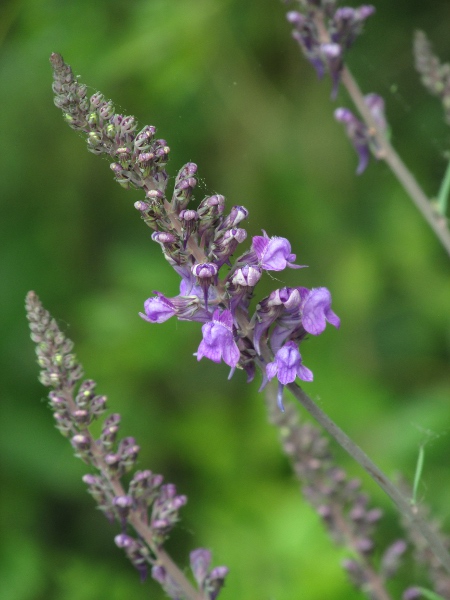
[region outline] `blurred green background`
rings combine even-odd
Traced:
[[[342,323],[340,332],[331,328],[302,347],[303,360],[316,376],[305,388],[390,476],[413,476],[419,445],[433,435],[426,447],[425,470],[419,493],[444,523],[449,524],[450,261],[385,165],[373,162],[363,176],[355,177],[357,160],[341,126],[332,119],[335,106],[349,105],[343,89],[332,105],[329,81],[319,82],[293,42],[280,0],[249,2],[234,0],[26,0],[2,2],[0,9],[1,163],[2,176],[1,263],[1,457],[2,462],[0,600],[113,600],[165,597],[155,582],[143,583],[112,540],[117,532],[96,509],[81,480],[85,465],[73,458],[69,444],[53,428],[23,310],[25,293],[33,288],[73,341],[86,373],[109,398],[110,409],[123,415],[122,435],[133,435],[142,447],[139,466],[162,474],[190,498],[167,548],[184,565],[190,549],[201,546],[213,549],[214,565],[225,564],[231,568],[222,600],[356,599],[363,596],[352,588],[338,564],[348,554],[331,543],[317,516],[303,499],[267,417],[258,380],[247,386],[242,372],[227,382],[228,368],[193,358],[201,337],[198,324],[169,321],[157,327],[144,322],[136,315],[153,289],[175,296],[179,284],[132,205],[142,194],[118,187],[106,161],[87,152],[83,139],[65,125],[52,100],[49,53],[59,51],[92,91],[101,90],[125,114],[135,114],[141,124],[155,124],[172,149],[169,170],[172,177],[187,160],[199,164],[198,201],[206,194],[223,193],[231,205],[244,204],[250,211],[247,233],[287,236],[305,270],[285,272],[261,284],[260,298],[281,285],[328,286]],[[450,139],[439,102],[425,94],[413,69],[411,42],[414,28],[424,28],[441,57],[450,61],[450,3],[446,1],[374,0],[377,9],[348,59],[363,90],[384,95],[394,144],[430,196],[438,192]],[[378,535],[379,549],[403,534],[390,503],[341,450],[335,449],[338,460],[353,476],[362,476],[374,502],[387,512]],[[395,598],[408,583],[427,583],[420,570],[407,561],[392,589]]]

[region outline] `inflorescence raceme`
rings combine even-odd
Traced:
[[[76,455],[93,468],[95,473],[86,474],[83,479],[99,508],[111,522],[117,521],[121,531],[114,539],[117,546],[123,549],[143,581],[150,570],[152,577],[160,583],[170,598],[177,599],[183,597],[215,600],[224,582],[228,569],[222,566],[210,569],[211,554],[208,550],[200,548],[190,552],[190,564],[199,591],[186,595],[186,586],[190,585],[162,548],[165,541],[179,519],[179,511],[187,502],[186,496],[178,494],[175,485],[170,483],[164,484],[163,477],[148,470],[135,471],[139,448],[132,436],[119,439],[120,414],[112,414],[103,420],[101,432],[96,440],[89,428],[94,421],[102,419],[106,409],[106,396],[96,394],[94,380],[82,380],[83,370],[72,351],[74,345],[59,329],[56,322],[44,308],[35,292],[29,292],[26,299],[26,309],[31,331],[31,338],[36,344],[41,384],[50,388],[49,401],[58,430],[69,439]],[[123,477],[130,473],[127,478],[128,484],[124,484]]]
[[[287,19],[293,26],[292,37],[296,40],[305,56],[315,69],[320,79],[328,72],[332,81],[332,99],[336,98],[345,67],[345,56],[361,33],[366,19],[376,11],[372,5],[363,5],[357,8],[345,7],[337,8],[335,0],[294,0],[300,9],[287,12]],[[382,153],[376,142],[375,132],[359,119],[348,108],[337,108],[334,113],[336,120],[344,124],[348,136],[357,153],[359,161],[356,172],[360,174],[366,169],[371,153],[377,159],[382,158]],[[379,131],[386,134],[387,127],[384,111],[384,99],[373,93],[365,96],[365,102]],[[285,0],[287,4],[293,0]]]
[[[161,323],[175,315],[178,319],[202,323],[203,337],[196,354],[198,360],[205,357],[217,363],[224,361],[231,369],[230,378],[237,367],[246,370],[248,382],[254,378],[256,365],[261,368],[263,375],[262,389],[268,381],[276,377],[279,385],[278,403],[282,410],[283,387],[298,378],[307,381],[313,380],[312,372],[303,365],[298,345],[308,334],[318,335],[324,331],[327,321],[338,328],[341,322],[331,308],[331,295],[327,288],[284,287],[276,290],[257,304],[254,312],[250,315],[250,304],[256,286],[264,271],[281,271],[287,268],[301,268],[286,237],[253,236],[251,248],[232,262],[232,256],[248,235],[241,225],[249,214],[244,206],[233,206],[229,214],[224,214],[225,198],[218,194],[203,198],[196,208],[192,208],[197,166],[193,163],[184,164],[177,176],[170,201],[166,192],[168,177],[165,167],[170,149],[165,140],[155,138],[156,128],[148,125],[138,132],[134,117],[116,114],[114,106],[99,93],[86,98],[86,86],[80,84],[59,54],[52,54],[50,59],[54,72],[55,104],[62,110],[66,122],[74,129],[84,132],[87,136],[88,149],[96,154],[108,154],[114,161],[111,165],[115,178],[123,187],[140,189],[146,196],[134,204],[145,223],[154,230],[151,238],[159,244],[166,259],[181,278],[179,295],[169,298],[157,291],[145,301],[142,318],[151,323]]]

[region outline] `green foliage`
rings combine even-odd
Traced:
[[[427,458],[418,490],[418,501],[426,500],[440,517],[448,517],[448,466],[450,320],[448,262],[437,241],[383,164],[372,164],[363,176],[355,178],[356,158],[340,126],[333,121],[328,82],[319,83],[290,38],[282,4],[275,0],[263,4],[230,0],[174,0],[96,1],[16,0],[0,6],[2,107],[2,250],[1,273],[2,405],[1,466],[4,476],[0,512],[4,534],[0,564],[0,598],[11,600],[74,600],[164,597],[153,581],[140,586],[136,573],[112,542],[115,531],[95,509],[81,481],[82,468],[54,428],[43,398],[22,306],[26,291],[34,288],[74,342],[86,372],[108,396],[110,409],[123,413],[123,434],[134,436],[142,447],[140,467],[160,472],[190,498],[180,528],[168,545],[178,560],[186,564],[189,549],[200,545],[214,549],[214,562],[232,568],[222,599],[359,599],[338,565],[344,554],[331,544],[317,517],[301,497],[265,413],[263,396],[238,373],[227,382],[228,369],[194,358],[201,335],[196,324],[169,322],[156,327],[145,323],[136,315],[153,289],[176,295],[178,283],[133,207],[140,193],[124,191],[114,183],[107,161],[87,153],[83,141],[66,126],[52,102],[49,53],[59,51],[82,78],[144,124],[154,124],[171,147],[170,174],[190,159],[199,165],[200,191],[224,193],[230,205],[243,203],[250,211],[249,236],[262,230],[289,238],[300,262],[311,268],[282,274],[284,285],[327,286],[343,325],[302,346],[303,361],[315,372],[315,382],[304,389],[391,475],[401,471],[412,480],[421,436],[416,426],[434,431],[442,437],[427,446]],[[449,138],[438,104],[421,89],[410,52],[412,30],[422,26],[445,61],[449,12],[446,0],[414,4],[381,0],[349,60],[364,90],[384,94],[395,146],[432,196],[436,194],[445,169]],[[381,545],[399,536],[395,512],[370,481],[367,486],[388,514]],[[358,477],[361,472],[338,450],[339,461]],[[347,102],[341,90],[337,105]],[[412,573],[402,572],[406,586]]]

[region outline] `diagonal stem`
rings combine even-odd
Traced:
[[[419,514],[417,508],[412,505],[389,479],[371,460],[360,447],[353,442],[315,403],[297,384],[291,383],[286,386],[294,396],[311,415],[338,443],[353,458],[357,461],[360,465],[394,502],[402,515],[409,521],[412,527],[419,531],[428,543],[430,550],[450,574],[450,557],[439,537]]]
[[[447,225],[446,217],[435,210],[430,200],[423,191],[412,174],[407,168],[383,132],[380,131],[365,102],[364,97],[349,69],[345,66],[342,72],[341,80],[370,131],[380,151],[380,156],[389,166],[394,174],[432,229],[450,256],[450,232]]]

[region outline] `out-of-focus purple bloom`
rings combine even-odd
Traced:
[[[217,363],[220,363],[221,359],[230,367],[236,367],[239,361],[240,354],[239,349],[234,339],[233,330],[233,316],[229,310],[224,310],[221,314],[219,309],[216,309],[210,322],[206,323],[202,326],[203,339],[199,346],[197,353],[197,360],[201,360],[204,356]]]
[[[366,168],[368,164],[370,156],[367,127],[358,119],[354,115],[349,109],[343,108],[337,108],[334,112],[335,119],[345,125],[347,134],[358,155],[359,161],[356,172],[357,174],[361,174]]]
[[[258,258],[259,264],[263,270],[283,271],[286,267],[295,268],[302,268],[302,265],[296,265],[292,263],[296,258],[295,254],[291,253],[291,244],[286,238],[274,236],[270,239],[264,231],[264,236],[253,236],[252,247]]]
[[[369,109],[373,118],[381,132],[386,132],[387,128],[387,124],[385,114],[385,103],[383,98],[379,95],[374,93],[369,93],[364,98],[365,103]]]
[[[339,329],[340,323],[340,319],[331,309],[331,294],[326,287],[311,289],[302,304],[302,316],[301,318],[303,326],[307,332],[313,335],[318,335],[324,331],[327,321]]]
[[[162,323],[176,314],[175,308],[171,301],[159,292],[154,292],[158,296],[151,298],[149,298],[145,301],[144,306],[145,313],[138,313],[145,320],[152,323]]]
[[[371,147],[375,152],[375,158],[380,158],[377,154],[375,144],[375,140],[373,134],[364,123],[357,118],[349,109],[339,108],[334,111],[334,117],[345,125],[347,134],[359,157],[359,162],[356,173],[361,174],[366,168],[370,159]],[[386,132],[387,126],[384,110],[384,101],[382,97],[376,94],[369,94],[365,96],[365,102],[371,113],[373,118],[381,132]]]

